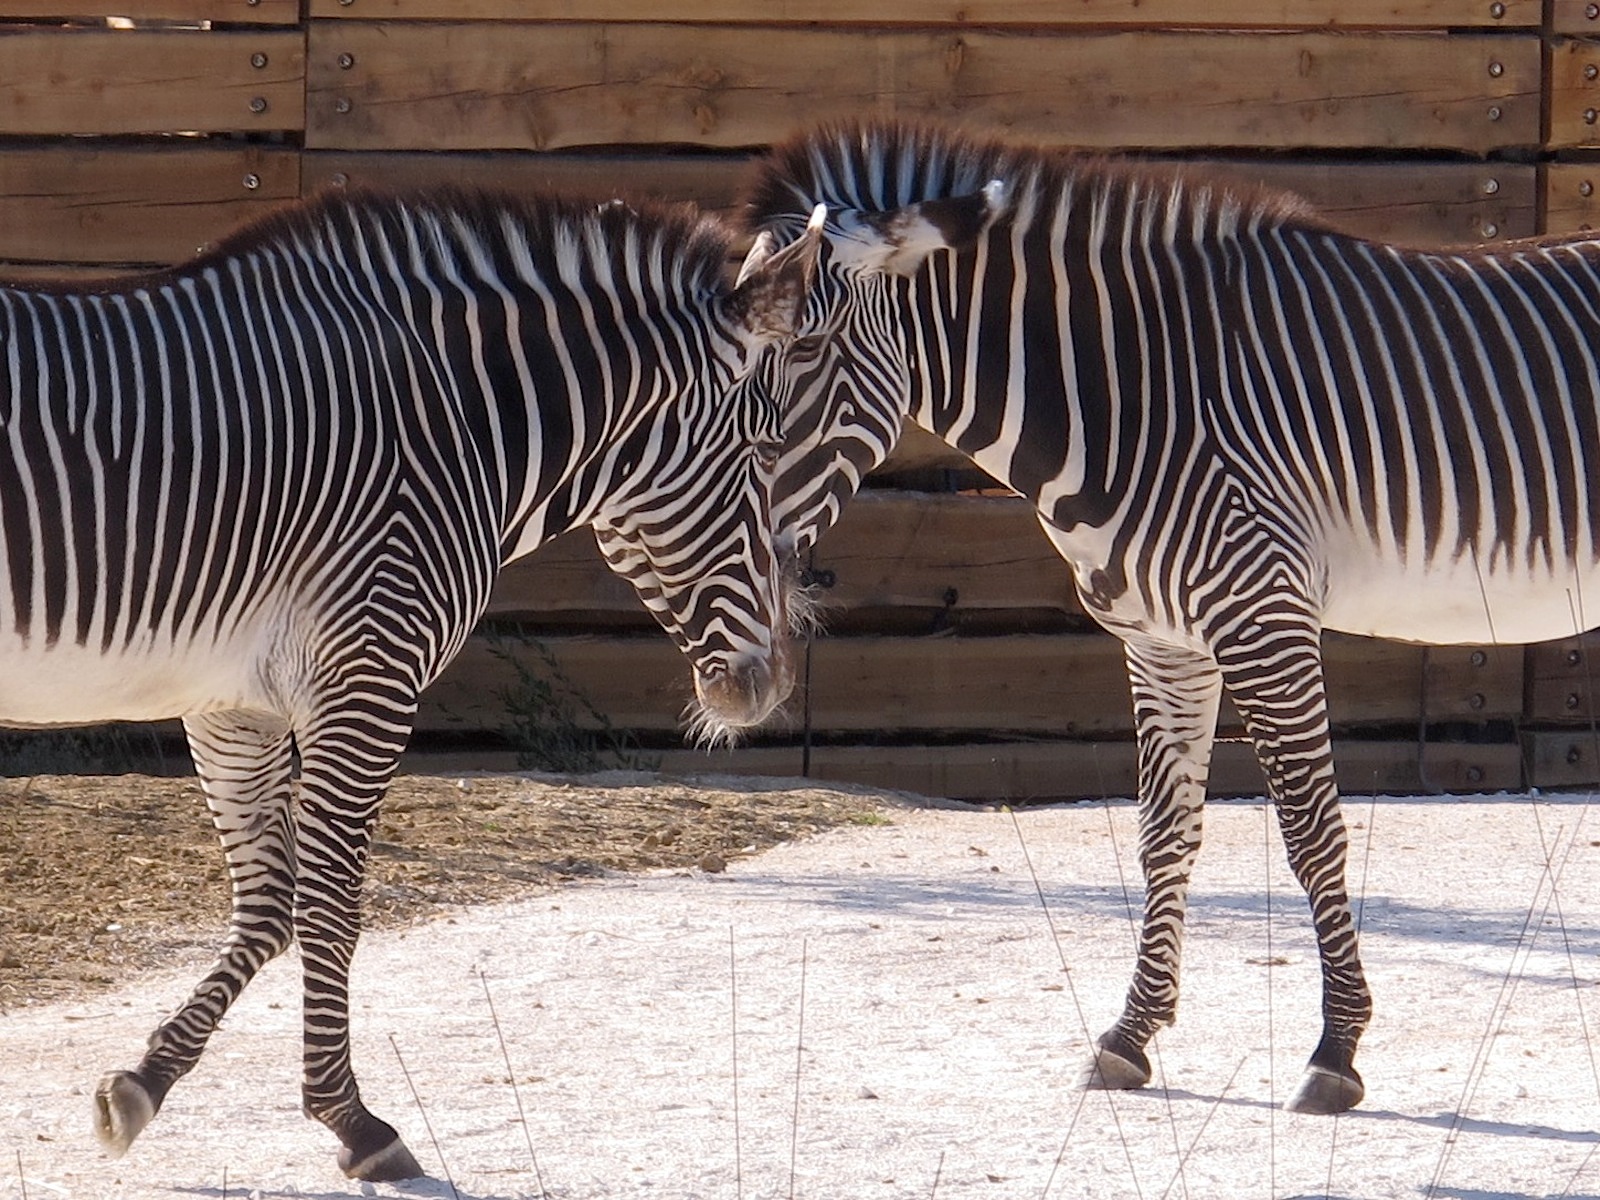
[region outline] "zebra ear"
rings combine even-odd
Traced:
[[[1008,196],[1005,184],[997,178],[978,191],[963,196],[933,199],[885,212],[862,215],[851,239],[858,242],[857,267],[902,276],[914,274],[933,253],[945,250],[960,250],[972,246],[1003,211]]]
[[[815,276],[826,212],[825,206],[818,204],[804,232],[796,241],[781,249],[774,249],[775,239],[765,233],[759,236],[742,266],[734,290],[726,300],[726,313],[736,329],[742,332],[748,345],[756,347],[791,338],[801,323],[806,299]]]

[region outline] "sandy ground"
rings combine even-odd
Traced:
[[[1583,797],[1352,801],[1352,887],[1364,892],[1362,941],[1378,1012],[1359,1061],[1369,1090],[1362,1108],[1335,1120],[1278,1112],[1317,1036],[1316,960],[1303,907],[1260,803],[1214,802],[1193,895],[1181,1022],[1157,1041],[1166,1088],[1112,1096],[1074,1090],[1088,1037],[1115,1016],[1130,968],[1132,936],[1121,876],[1136,890],[1134,812],[1126,803],[1055,808],[1010,814],[927,810],[893,812],[891,825],[839,829],[735,863],[725,875],[682,872],[574,883],[535,899],[469,911],[365,939],[355,969],[356,1059],[370,1106],[399,1126],[432,1178],[396,1185],[347,1183],[336,1171],[332,1138],[297,1112],[298,984],[294,961],[275,963],[246,994],[202,1061],[124,1160],[107,1161],[88,1134],[89,1096],[100,1072],[136,1061],[144,1035],[195,974],[192,966],[89,1000],[16,1011],[0,1022],[0,1200],[133,1197],[750,1197],[1050,1197],[1239,1200],[1315,1197],[1477,1200],[1600,1196],[1600,1085],[1590,1031],[1600,1026],[1600,825]],[[511,1089],[479,973],[486,980],[518,1085]],[[1055,940],[1023,857],[1025,843],[1048,902]]]

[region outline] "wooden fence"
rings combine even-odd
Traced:
[[[501,187],[639,193],[729,207],[752,154],[806,120],[855,115],[930,117],[1048,143],[1146,152],[1301,191],[1355,231],[1429,242],[1495,241],[1600,224],[1600,6],[1575,0],[599,0],[581,7],[557,0],[0,0],[0,263],[15,277],[179,262],[228,230],[286,200],[334,185],[477,182]],[[1128,699],[1117,643],[1092,628],[1028,509],[929,440],[913,437],[818,549],[816,572],[829,582],[830,631],[808,650],[809,689],[784,728],[749,749],[709,757],[668,748],[670,768],[799,773],[992,800],[1125,793],[1133,786]],[[1347,789],[1489,788],[1595,782],[1600,768],[1584,718],[1590,712],[1588,644],[1430,649],[1330,636],[1328,653],[1339,764]],[[570,535],[507,572],[490,616],[523,625],[609,723],[668,747],[690,686],[683,663],[582,535]],[[482,735],[500,729],[513,669],[479,638],[426,698],[418,744],[459,747],[449,762],[499,763]],[[1214,781],[1221,791],[1257,789],[1261,781],[1246,747],[1231,738],[1220,747]]]

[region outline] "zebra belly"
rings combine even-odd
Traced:
[[[35,727],[167,719],[203,711],[270,707],[254,654],[245,647],[205,646],[203,651],[165,646],[102,654],[96,649],[60,644],[48,648],[9,637],[0,640],[0,725]]]
[[[1421,566],[1329,561],[1324,626],[1337,631],[1428,644],[1519,644],[1573,636],[1600,623],[1600,566],[1557,573],[1543,569],[1491,570],[1481,572],[1470,559]]]

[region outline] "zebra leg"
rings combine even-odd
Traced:
[[[1356,932],[1346,888],[1347,833],[1340,808],[1332,757],[1319,633],[1315,627],[1294,618],[1276,623],[1261,622],[1250,644],[1218,651],[1228,689],[1252,738],[1276,811],[1290,866],[1308,898],[1317,938],[1322,975],[1323,1033],[1299,1087],[1285,1105],[1289,1111],[1326,1114],[1352,1109],[1364,1097],[1364,1085],[1353,1065],[1357,1044],[1371,1017],[1371,999],[1361,967]]]
[[[367,695],[345,708],[327,713],[298,732],[301,751],[301,794],[296,819],[298,864],[294,927],[301,947],[304,976],[304,1111],[330,1129],[342,1143],[338,1161],[345,1176],[375,1182],[421,1177],[424,1173],[393,1127],[373,1116],[362,1103],[350,1060],[348,976],[359,933],[362,880],[378,809],[411,726],[414,700]]]
[[[261,966],[286,948],[292,934],[294,851],[289,812],[291,745],[287,723],[266,713],[234,712],[185,718],[185,727],[194,760],[227,861],[233,897],[229,932],[216,962],[183,1005],[154,1030],[137,1069],[110,1073],[100,1081],[95,1096],[94,1132],[111,1153],[121,1155],[158,1111],[172,1085],[195,1065],[221,1018]]]
[[[1140,640],[1124,647],[1132,691],[1139,756],[1140,860],[1146,890],[1135,972],[1120,1019],[1097,1041],[1094,1057],[1079,1081],[1083,1086],[1100,1089],[1129,1089],[1143,1086],[1152,1077],[1145,1047],[1159,1028],[1175,1021],[1186,901],[1191,870],[1200,846],[1205,795],[1221,689],[1221,674],[1211,658],[1182,648]]]

